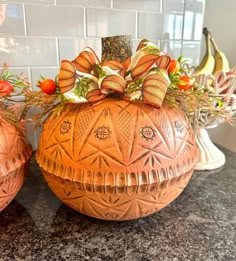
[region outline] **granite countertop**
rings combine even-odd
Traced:
[[[143,261],[160,260],[164,261],[191,260],[202,260],[206,261],[217,260],[236,260],[236,160],[236,154],[225,149],[221,148],[225,153],[227,161],[223,168],[212,171],[195,171],[190,182],[182,194],[172,203],[167,207],[156,213],[141,219],[120,222],[99,220],[91,218],[74,211],[62,203],[50,190],[45,182],[35,161],[34,157],[32,157],[26,180],[21,190],[11,204],[0,213],[0,260],[51,260],[112,260]]]

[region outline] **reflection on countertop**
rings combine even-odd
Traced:
[[[117,260],[147,261],[160,260],[164,261],[181,260],[236,260],[236,176],[235,172],[236,166],[236,154],[228,150],[221,148],[225,154],[227,162],[223,168],[213,171],[195,171],[190,182],[182,194],[172,203],[167,207],[156,213],[141,219],[119,222],[98,220],[83,215],[71,209],[58,200],[50,190],[44,180],[34,157],[32,157],[28,174],[24,185],[13,202],[0,213],[0,261],[25,260]]]

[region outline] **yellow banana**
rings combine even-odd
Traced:
[[[200,63],[195,69],[193,73],[194,76],[202,74],[212,74],[214,68],[215,62],[214,58],[211,52],[210,42],[210,38],[211,36],[207,29],[205,28],[203,28],[203,33],[205,37],[206,46],[206,50],[205,54],[202,59]]]
[[[230,70],[229,63],[227,58],[225,54],[220,50],[219,49],[213,36],[211,36],[210,39],[212,46],[214,50],[214,54],[215,64],[214,69],[212,74],[215,75],[220,71],[227,72]]]

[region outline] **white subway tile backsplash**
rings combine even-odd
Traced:
[[[185,11],[192,11],[198,13],[204,13],[205,1],[206,0],[184,0],[186,1],[185,6]]]
[[[201,42],[200,41],[198,42],[183,42],[182,52],[185,59],[189,60],[189,64],[192,65],[197,66],[195,65],[199,64],[199,59],[201,46]]]
[[[98,39],[92,38],[86,38],[88,39],[80,38],[59,38],[59,45],[58,43],[59,49],[59,60],[73,60],[78,56],[81,51],[87,47],[89,47],[93,49],[96,53],[99,59],[101,58],[101,40],[99,37]]]
[[[12,69],[11,64],[8,64],[8,68],[10,73],[13,74],[22,75],[22,77],[27,79],[30,83],[31,82],[29,68],[25,67],[13,68]],[[2,69],[0,66],[0,70]]]
[[[24,17],[23,10],[23,6],[18,4],[0,4],[0,35],[25,35]]]
[[[33,36],[84,36],[84,27],[83,8],[77,7],[48,6],[26,5],[26,15],[27,29],[28,35]],[[38,14],[44,14],[42,16]]]
[[[47,4],[51,5],[49,4],[54,4],[55,0],[9,0],[11,1],[7,0],[1,0],[1,2],[6,2],[15,3],[19,3],[34,4]]]
[[[201,40],[202,35],[203,19],[204,10],[205,2],[204,0],[194,1],[186,0],[185,12],[184,27],[183,39],[186,40]]]
[[[140,12],[139,15],[138,34],[138,38],[144,38],[163,39],[167,40],[171,39],[180,40],[182,37],[183,15],[181,14],[167,13],[156,13]]]
[[[89,7],[110,8],[111,6],[111,1],[113,0],[85,0],[87,1],[81,0],[56,0],[56,4],[58,5],[75,6]]]
[[[170,55],[172,59],[177,59],[181,54],[181,48],[182,44],[181,41],[167,41],[163,40],[165,41],[161,41],[161,46],[160,44],[161,50]]]
[[[183,38],[185,40],[201,40],[203,23],[203,14],[199,13],[195,13],[191,11],[186,11],[185,16],[185,22]]]
[[[113,7],[116,8],[123,9],[127,9],[147,11],[160,11],[161,7],[161,0],[128,0],[130,1],[124,0],[113,0]]]
[[[185,0],[163,0],[163,12],[182,12],[183,14],[184,10]]]
[[[58,66],[57,51],[56,41],[54,38],[50,38],[44,37],[46,38],[36,37],[0,37],[0,60],[8,62],[12,67],[17,66]]]
[[[130,35],[134,38],[135,37],[136,21],[136,13],[132,11],[127,11],[103,9],[87,9],[87,36],[90,37],[104,37],[118,35]]]

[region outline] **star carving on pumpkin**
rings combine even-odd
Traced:
[[[106,145],[108,146],[103,145],[102,148],[98,147],[98,145],[96,144],[92,144],[92,142],[86,144],[92,149],[90,153],[87,153],[86,147],[84,156],[80,157],[80,159],[76,162],[81,162],[84,160],[90,159],[90,166],[96,166],[101,169],[102,165],[107,168],[111,167],[109,162],[112,162],[119,165],[124,166],[124,163],[120,160],[118,158],[114,152],[115,151],[121,153],[115,148],[117,147],[115,143],[111,145]],[[82,155],[82,153],[79,154]]]
[[[71,139],[62,140],[64,141],[58,141],[56,138],[56,142],[44,148],[46,150],[50,150],[50,155],[54,158],[60,160],[64,159],[63,158],[62,154],[64,154],[72,160],[73,160],[70,155],[70,154],[66,152],[67,150],[64,145],[65,144],[71,141],[69,140]]]
[[[181,142],[181,146],[178,148],[175,149],[177,150],[176,157],[180,155],[180,154],[184,154],[188,155],[189,153],[195,145],[194,146],[193,139],[193,135],[189,134],[192,132],[188,131],[187,131],[185,136],[181,137],[176,137],[176,140],[180,140]]]
[[[145,216],[158,210],[162,208],[166,205],[167,200],[172,200],[183,190],[181,189],[177,191],[173,189],[168,192],[169,193],[164,193],[164,199],[158,196],[156,197],[148,196],[145,198],[141,198],[129,199],[125,200],[120,198],[115,198],[111,201],[110,197],[98,196],[95,199],[88,196],[81,196],[70,198],[64,198],[64,201],[74,206],[78,209],[83,213],[85,209],[93,216],[104,218],[114,219],[121,220],[134,214],[138,217]]]
[[[172,158],[168,155],[160,151],[159,148],[162,144],[162,141],[158,141],[160,142],[153,144],[153,146],[146,147],[145,145],[136,144],[141,148],[140,151],[143,152],[128,165],[134,164],[139,161],[143,159],[143,167],[150,163],[152,168],[156,165],[154,164],[161,164],[162,161],[161,158],[166,158],[171,160]]]

